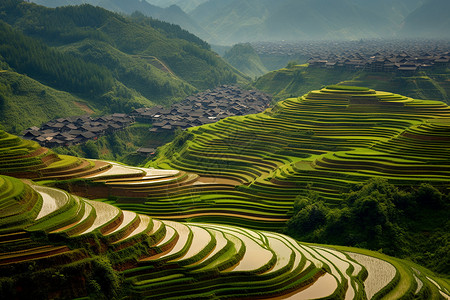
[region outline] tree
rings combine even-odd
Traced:
[[[89,141],[87,142],[81,146],[81,147],[87,158],[95,159],[99,158],[99,152],[96,143],[93,141]]]

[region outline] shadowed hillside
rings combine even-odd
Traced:
[[[186,1],[181,2],[176,5],[168,3],[168,1],[164,1],[163,3],[155,3],[159,6],[151,5],[152,1],[129,0],[128,1],[114,0],[54,0],[33,0],[32,2],[49,7],[58,7],[72,5],[90,4],[94,6],[99,6],[111,11],[129,15],[138,12],[146,16],[177,25],[190,32],[207,40],[209,39],[209,34],[191,18],[179,6],[186,7]]]
[[[224,54],[223,58],[229,63],[243,73],[254,78],[262,75],[268,72],[268,71],[264,65],[256,52],[250,44],[236,44],[229,50]]]

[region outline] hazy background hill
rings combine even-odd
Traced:
[[[195,9],[197,6],[209,0],[147,0],[147,2],[148,2],[161,7],[167,7],[175,4],[188,13]]]
[[[401,24],[405,18],[422,4],[425,0],[383,0],[379,1],[359,0],[286,0],[275,1],[261,0],[210,0],[196,7],[190,14],[197,23],[208,30],[217,43],[231,44],[241,42],[264,40],[337,39],[348,39],[371,38],[392,37],[396,36]]]
[[[267,68],[264,65],[259,56],[254,49],[249,43],[244,44],[236,44],[224,54],[223,58],[233,66],[243,73],[248,75],[252,77],[257,77],[262,75],[268,72]]]
[[[441,38],[450,38],[450,1],[446,0],[429,0],[419,7],[406,17],[400,34],[410,37]]]
[[[385,15],[388,19],[397,24],[401,24],[406,17],[415,10],[428,0],[379,0],[375,1],[367,0],[351,0],[352,3],[359,6],[372,11],[377,14],[381,14]]]

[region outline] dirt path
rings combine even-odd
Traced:
[[[94,114],[94,111],[90,108],[84,103],[78,102],[74,102],[75,105],[85,112],[89,114]]]
[[[156,57],[154,56],[136,55],[133,56],[135,57],[145,59],[150,59],[156,61],[160,66],[161,67],[154,65],[156,64],[149,63],[161,70],[168,73],[173,76],[173,77],[178,78],[174,72],[164,63]]]

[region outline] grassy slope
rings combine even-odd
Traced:
[[[448,82],[450,78],[450,69],[433,72],[423,72],[413,76],[396,76],[392,74],[382,73],[375,73],[361,72],[349,80],[345,80],[340,84],[348,85],[369,87],[378,90],[387,90],[417,99],[424,99],[439,100],[448,103],[450,102],[450,86]]]
[[[56,90],[42,84],[26,76],[7,70],[0,70],[0,124],[8,131],[19,134],[21,130],[34,125],[39,125],[49,120],[64,116],[76,115],[80,115],[92,112],[83,100],[66,92]]]
[[[309,68],[304,65],[298,65],[290,68],[285,68],[271,72],[259,78],[255,83],[255,87],[264,91],[271,93],[279,100],[289,97],[296,96],[300,96],[311,90],[318,89],[325,85],[334,84],[339,84],[368,87],[378,90],[390,91],[410,97],[420,99],[440,100],[448,103],[450,99],[450,86],[448,83],[450,73],[449,69],[419,74],[414,76],[396,76],[390,73],[374,73],[358,71],[345,71],[330,69]]]
[[[90,40],[85,40],[60,47],[58,48],[64,52],[78,56],[88,61],[104,66],[115,73],[122,89],[127,97],[117,92],[112,95],[121,97],[123,102],[128,101],[132,102],[129,106],[151,106],[153,102],[158,103],[170,103],[181,99],[196,90],[196,88],[176,76],[171,74],[166,70],[161,70],[155,66],[152,58],[147,56],[134,55],[128,54],[119,50],[107,43]],[[138,95],[129,96],[133,92]]]
[[[297,65],[290,68],[283,68],[279,70],[270,72],[267,74],[259,78],[255,83],[255,87],[266,92],[273,94],[276,100],[279,100],[294,96],[300,96],[311,90],[319,89],[325,85],[334,84],[348,78],[352,78],[354,72],[345,72],[333,70],[317,69],[308,68],[304,65]]]

